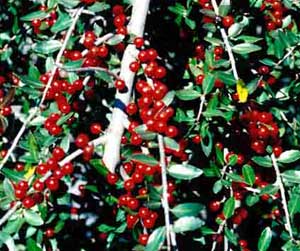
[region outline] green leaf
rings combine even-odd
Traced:
[[[6,247],[7,245],[8,251],[16,251],[16,249],[15,244],[13,239],[9,234],[2,231],[1,233],[0,231],[0,242],[5,243]]]
[[[25,210],[24,212],[24,216],[25,220],[29,225],[36,226],[41,226],[44,222],[40,215],[39,213],[38,215],[38,213],[34,211],[29,209],[30,210]]]
[[[23,180],[23,174],[18,172],[17,171],[6,168],[2,168],[2,170],[1,171],[4,176],[11,180],[15,182],[19,182],[19,181]]]
[[[214,86],[215,80],[215,76],[211,74],[206,74],[202,84],[203,92],[205,94],[207,94],[211,92]]]
[[[91,162],[90,163],[98,172],[98,173],[104,176],[106,176],[108,173],[108,169],[103,165],[101,160],[99,159],[93,159],[89,161]]]
[[[10,234],[13,234],[19,231],[23,225],[25,221],[23,218],[16,218],[18,219],[10,220],[9,220],[3,229],[3,232]]]
[[[204,225],[204,222],[199,218],[192,216],[185,216],[187,217],[182,217],[175,221],[173,227],[173,231],[176,233],[180,233],[190,231],[194,231],[200,228]]]
[[[36,241],[31,238],[29,238],[28,240],[27,238],[26,245],[27,249],[25,250],[32,251],[42,251],[42,249],[37,245]]]
[[[222,0],[219,6],[219,15],[223,17],[227,15],[229,12],[231,8],[231,4],[230,0]]]
[[[48,41],[42,41],[38,42],[32,46],[32,48],[35,52],[43,54],[49,54],[54,52],[60,49],[62,45],[62,43],[58,40],[50,40]]]
[[[96,2],[96,3],[88,7],[88,10],[94,12],[101,12],[110,8],[110,5],[106,3],[102,2]]]
[[[112,226],[110,226],[106,224],[101,224],[101,225],[97,227],[98,231],[106,233],[109,232],[114,231],[116,228]]]
[[[202,170],[194,166],[187,164],[176,164],[178,165],[173,165],[168,168],[168,170],[167,170],[169,175],[175,178],[185,180],[190,180],[200,176],[203,172]]]
[[[190,29],[194,30],[196,27],[196,22],[195,21],[188,18],[185,18],[184,20],[186,24]]]
[[[288,150],[290,151],[286,151],[281,154],[278,159],[278,162],[283,163],[292,163],[300,159],[300,151],[298,150]]]
[[[115,35],[106,41],[106,45],[107,44],[111,46],[112,46],[116,45],[120,43],[124,40],[124,35],[116,34],[118,35]]]
[[[229,27],[228,32],[228,36],[230,37],[234,37],[238,35],[242,32],[244,26],[238,23],[235,23]]]
[[[170,211],[178,218],[186,216],[197,216],[204,207],[202,204],[198,203],[184,203],[176,206],[172,209]]]
[[[273,166],[271,158],[268,156],[263,157],[261,156],[256,156],[252,158],[252,161],[260,166],[265,167],[271,167]]]
[[[258,242],[258,251],[267,251],[271,243],[272,236],[272,232],[270,228],[271,227],[266,227],[268,228],[265,228],[262,232]]]
[[[243,176],[245,180],[245,182],[251,186],[253,186],[255,182],[255,173],[252,167],[248,165],[244,165],[242,170]]]
[[[246,42],[247,43],[254,43],[262,40],[263,38],[251,36],[243,35],[240,36],[235,39],[240,40],[242,40]]]
[[[225,202],[223,210],[224,217],[227,219],[233,216],[235,208],[235,201],[234,197],[229,198],[226,202]]]
[[[140,153],[136,154],[132,154],[129,158],[131,160],[132,160],[151,166],[155,166],[159,164],[159,162],[153,157],[145,154],[141,154]]]
[[[35,137],[30,131],[29,135],[28,140],[29,151],[33,160],[36,162],[37,162],[38,158],[38,151],[37,142]]]
[[[159,227],[153,231],[149,237],[147,244],[145,248],[145,251],[156,251],[160,250],[161,246],[162,246],[165,240],[165,227]]]
[[[242,54],[247,54],[261,50],[261,47],[250,43],[243,43],[236,45],[232,47],[232,49],[235,53]]]
[[[179,144],[176,142],[177,141],[173,139],[168,137],[164,137],[164,143],[166,147],[173,150],[178,151],[180,148]]]
[[[296,192],[292,193],[288,203],[288,209],[290,214],[293,220],[293,216],[297,213],[300,213],[300,194]]]
[[[198,91],[187,89],[182,89],[184,90],[180,90],[176,92],[176,96],[181,100],[186,101],[194,100],[200,97],[201,95]]]
[[[62,5],[67,8],[73,8],[77,6],[80,2],[80,0],[58,0],[58,3]]]
[[[300,185],[300,171],[298,170],[288,170],[286,171],[281,174],[284,182],[287,183],[285,182],[294,183],[299,183]]]
[[[238,239],[236,234],[231,230],[226,227],[225,228],[225,235],[228,239],[229,241],[235,245],[237,245]]]
[[[45,17],[49,14],[47,12],[43,11],[36,11],[31,13],[30,13],[22,17],[21,18],[22,21],[31,21],[35,19],[42,19],[47,18]]]
[[[57,20],[51,28],[51,32],[56,33],[57,33],[66,29],[69,28],[72,22],[72,18],[67,14],[60,12]]]
[[[3,182],[3,189],[6,196],[12,200],[16,199],[15,198],[14,188],[12,183],[9,179],[5,178]]]

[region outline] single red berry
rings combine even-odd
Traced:
[[[212,201],[211,203],[210,201],[209,207],[212,212],[216,212],[220,209],[221,205],[220,201]]]
[[[198,144],[200,143],[202,139],[200,135],[195,135],[192,139],[193,143]]]
[[[89,141],[89,138],[87,134],[82,133],[78,135],[75,140],[75,145],[79,148],[83,148],[88,145]]]
[[[47,188],[51,191],[57,191],[59,187],[59,180],[57,178],[51,177],[46,180],[46,184]]]
[[[248,244],[246,240],[240,240],[239,243],[240,247],[245,248],[249,245]]]
[[[140,218],[144,219],[149,217],[150,211],[149,209],[145,207],[141,207],[139,210],[138,214]]]
[[[282,147],[280,146],[273,146],[273,152],[275,156],[275,157],[279,157],[283,151]]]
[[[232,16],[225,16],[224,18],[223,16],[222,23],[225,28],[226,28],[230,27],[234,22],[234,17]]]
[[[113,15],[116,16],[124,13],[124,9],[122,5],[114,5],[112,9]]]
[[[44,183],[39,180],[37,180],[33,183],[33,187],[36,191],[41,192],[44,190]]]
[[[136,37],[134,40],[134,44],[136,47],[137,48],[141,48],[144,44],[144,39],[141,37]]]
[[[52,228],[48,228],[45,232],[45,236],[48,238],[52,238],[53,237],[55,233],[53,229]]]
[[[112,173],[108,173],[106,177],[107,182],[111,185],[115,185],[119,178],[118,178],[117,174]]]
[[[70,162],[67,163],[62,166],[62,169],[61,169],[64,175],[69,175],[73,173],[74,169],[73,164]]]
[[[22,201],[22,204],[24,208],[28,209],[33,207],[35,204],[35,202],[33,198],[28,196],[29,197],[25,197]]]
[[[115,88],[120,91],[123,91],[126,87],[125,81],[123,80],[119,79],[115,81]]]
[[[65,153],[63,149],[62,148],[57,146],[58,147],[56,147],[53,149],[52,154],[53,158],[58,161],[64,158],[65,157]]]
[[[38,165],[36,169],[36,173],[43,176],[44,175],[49,171],[49,166],[46,164],[42,163]]]
[[[132,72],[137,72],[139,70],[140,66],[139,62],[135,61],[131,63],[130,63],[129,67]]]
[[[129,209],[130,208],[132,210],[136,210],[139,206],[139,201],[135,198],[130,198],[127,205]]]
[[[149,235],[147,234],[140,234],[138,240],[141,245],[146,246],[149,238]]]
[[[205,77],[204,75],[198,75],[196,78],[196,84],[198,85],[202,85],[203,81]]]
[[[260,66],[258,70],[259,73],[263,75],[267,75],[270,71],[268,66]]]
[[[90,132],[95,135],[96,135],[100,134],[102,130],[101,125],[100,123],[92,123],[90,126]]]
[[[130,191],[134,189],[135,185],[134,181],[131,179],[129,179],[125,181],[124,184],[124,188],[128,191]]]

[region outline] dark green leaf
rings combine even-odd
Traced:
[[[231,230],[226,227],[225,230],[225,236],[227,237],[229,241],[235,245],[237,245],[238,239],[236,234]]]
[[[258,251],[267,251],[271,243],[272,236],[272,232],[270,228],[271,227],[266,227],[268,228],[265,228],[262,232],[258,242]]]
[[[272,161],[270,157],[268,156],[263,157],[261,156],[256,156],[252,158],[252,161],[260,166],[265,167],[272,167],[273,165],[272,166]]]
[[[248,165],[244,165],[242,170],[243,176],[245,180],[245,182],[251,186],[253,186],[253,185],[255,181],[255,173],[252,167]]]
[[[214,86],[215,80],[215,76],[211,74],[207,74],[204,79],[202,85],[204,95],[205,94],[207,94],[211,92]]]
[[[176,233],[180,233],[190,231],[194,231],[200,228],[204,225],[204,222],[199,218],[191,216],[185,216],[187,217],[182,217],[175,221],[173,227],[173,231]]]
[[[42,54],[49,54],[54,52],[60,49],[62,45],[62,43],[58,40],[47,40],[49,41],[44,41],[38,42],[32,46],[32,49],[36,52]]]
[[[145,251],[156,251],[160,250],[161,246],[162,246],[165,240],[165,227],[159,227],[153,231],[149,237],[147,244],[145,248]]]
[[[224,204],[223,213],[225,218],[227,219],[233,216],[235,208],[235,201],[234,197],[232,197],[228,199]]]
[[[168,168],[168,170],[167,170],[169,175],[175,178],[185,180],[190,180],[194,178],[199,177],[203,172],[202,170],[194,166],[186,164],[179,164],[177,165],[173,165]]]
[[[288,150],[290,151],[286,151],[281,154],[278,159],[278,162],[285,163],[292,163],[300,159],[300,151],[298,150]]]
[[[184,203],[176,206],[172,209],[170,211],[178,218],[186,216],[197,216],[204,207],[202,204],[198,203]]]
[[[47,12],[43,11],[36,11],[31,13],[30,13],[22,17],[21,18],[22,21],[31,21],[35,19],[44,19],[48,14]]]
[[[185,101],[194,100],[200,97],[201,95],[198,91],[187,89],[182,89],[184,90],[180,90],[176,92],[176,96],[181,100]]]

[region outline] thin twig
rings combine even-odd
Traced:
[[[59,67],[62,69],[68,72],[78,72],[95,71],[100,71],[105,72],[109,75],[115,78],[116,80],[118,77],[118,75],[106,68],[102,67],[85,67],[75,68],[71,68]]]
[[[283,182],[277,160],[274,154],[272,154],[271,157],[273,165],[276,175],[276,183],[277,183],[279,187],[282,200],[281,200],[283,207],[284,212],[285,214],[286,222],[285,227],[288,232],[291,239],[292,240],[294,239],[293,235],[292,228],[289,211],[288,210],[288,205]]]
[[[171,227],[170,222],[170,218],[168,198],[168,191],[167,186],[168,188],[167,174],[167,170],[165,159],[165,154],[163,136],[159,134],[158,137],[158,142],[160,158],[161,174],[163,193],[162,200],[162,205],[164,210],[165,224],[166,229],[167,249],[169,251],[171,251],[171,246],[173,247],[172,248],[177,250],[177,246],[175,234],[172,230]]]
[[[39,107],[42,107],[44,102],[46,98],[47,93],[52,83],[59,64],[70,38],[78,20],[83,10],[83,7],[77,10],[75,16],[69,29],[65,37],[61,48],[57,55],[55,62],[55,64],[51,72],[51,74],[49,78],[45,88],[43,94],[42,98],[40,102]]]
[[[21,205],[21,202],[16,202],[14,206],[11,208],[1,217],[0,222],[0,226],[2,226],[14,213]]]
[[[239,76],[237,70],[236,63],[231,46],[229,42],[229,41],[227,33],[224,28],[220,28],[221,35],[227,50],[227,51],[231,65],[234,77],[237,80],[239,80]],[[219,8],[217,3],[216,0],[211,0],[212,5],[215,13],[218,17],[219,15]]]
[[[222,233],[226,223],[225,219],[219,226],[219,227],[216,234],[218,235]],[[217,240],[215,240],[212,244],[212,246],[211,251],[215,251],[215,250],[217,246]]]
[[[206,98],[205,100],[205,95],[203,95],[202,94],[201,99],[200,105],[198,113],[196,120],[196,122],[199,122],[202,114],[203,112],[203,110],[205,102]]]
[[[287,53],[285,54],[283,58],[276,63],[275,68],[277,67],[285,61],[294,51],[299,45],[298,43],[297,45],[296,45],[289,49]]]

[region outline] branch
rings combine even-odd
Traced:
[[[113,72],[106,68],[102,67],[88,67],[72,68],[66,68],[62,66],[59,68],[68,72],[78,72],[95,71],[100,71],[105,72],[109,75],[115,78],[116,79],[118,79],[118,75],[117,75]]]
[[[288,209],[287,199],[286,198],[284,185],[282,180],[280,170],[278,165],[277,160],[274,154],[272,154],[271,157],[273,165],[276,175],[276,182],[279,186],[281,196],[282,200],[282,203],[285,215],[286,221],[285,227],[288,232],[291,239],[292,240],[294,239],[292,231],[292,227],[290,219],[290,215]]]
[[[299,45],[300,44],[298,44],[294,46],[290,48],[289,48],[288,52],[285,54],[283,58],[276,63],[275,68],[277,67],[285,61],[294,51]]]
[[[0,164],[0,171],[6,163],[16,147],[20,139],[24,133],[28,125],[38,112],[40,107],[41,109],[42,107],[44,102],[48,91],[54,78],[56,72],[62,56],[65,49],[74,29],[82,11],[83,11],[83,7],[77,10],[77,11],[73,21],[67,33],[62,46],[56,58],[55,65],[52,70],[46,86],[43,92],[43,93],[42,97],[38,106],[33,109],[33,111],[25,121],[22,126],[19,132],[15,138],[5,157],[3,159]]]
[[[57,55],[55,62],[55,65],[52,70],[44,91],[43,94],[42,98],[40,102],[39,107],[42,107],[46,97],[48,91],[53,81],[55,74],[58,69],[58,66],[65,50],[69,40],[75,27],[78,20],[83,10],[83,7],[76,11],[76,13],[71,25],[65,37],[61,48]]]
[[[19,200],[18,202],[16,202],[14,206],[5,213],[0,220],[0,226],[2,226],[13,214],[16,210],[22,206],[22,204]],[[82,154],[84,150],[78,149],[66,157],[58,163],[61,167],[62,166],[71,161]],[[106,136],[104,135],[101,136],[89,142],[89,144],[93,144],[95,147],[99,145],[104,144],[106,140]],[[42,182],[46,181],[52,174],[52,173],[53,172],[49,171],[39,180]],[[34,191],[32,187],[28,192],[30,193]]]
[[[198,113],[196,120],[196,122],[199,122],[203,111],[205,100],[205,96],[203,95],[202,94],[201,99],[200,105]]]
[[[226,223],[225,219],[219,226],[219,227],[216,234],[218,235],[222,233]],[[215,250],[217,246],[217,240],[215,240],[212,245],[211,251],[215,251]]]
[[[177,248],[176,237],[174,232],[172,231],[170,223],[169,205],[168,200],[167,179],[167,170],[165,159],[165,154],[163,136],[159,134],[158,137],[158,142],[160,158],[161,173],[162,185],[163,189],[162,204],[164,211],[165,223],[166,229],[167,247],[167,251],[171,251],[171,247],[172,245],[172,249],[178,250]]]
[[[103,160],[104,163],[110,172],[114,172],[116,166],[120,160],[120,152],[121,138],[124,132],[124,125],[123,121],[126,120],[127,116],[121,109],[115,107],[112,112],[112,116],[109,127],[108,126],[107,140],[104,153]],[[135,74],[129,70],[130,63],[136,60],[136,55],[138,54],[138,50],[136,48],[133,44],[129,44],[126,48],[123,56],[121,64],[120,79],[124,80],[126,84],[128,92],[124,93],[117,92],[115,98],[116,100],[120,100],[125,106],[129,103],[133,86]],[[146,19],[149,6],[150,0],[134,0],[133,3],[133,7],[131,19],[128,28],[129,33],[139,37],[143,36]]]
[[[220,28],[221,35],[223,40],[226,47],[227,52],[228,54],[232,69],[234,77],[237,80],[239,80],[239,76],[237,70],[236,63],[231,46],[229,42],[228,36],[227,33],[224,28]],[[219,8],[217,3],[216,0],[211,0],[212,5],[216,16],[219,16]]]

